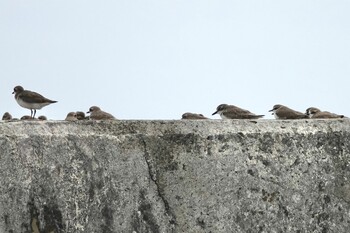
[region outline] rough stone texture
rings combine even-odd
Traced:
[[[336,120],[309,120],[287,121],[262,120],[148,121],[116,121],[98,122],[90,121],[68,122],[0,122],[0,232],[35,232],[87,232],[91,233],[132,232],[293,232],[348,232],[350,228],[350,119]]]

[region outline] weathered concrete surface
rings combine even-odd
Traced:
[[[262,120],[258,121],[220,120],[192,121],[162,121],[64,122],[0,122],[0,232],[56,232],[87,232],[91,233],[132,232],[322,232],[348,232],[350,228],[350,119],[338,120],[311,120],[289,121]]]

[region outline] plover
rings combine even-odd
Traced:
[[[25,89],[21,86],[16,86],[13,93],[11,94],[15,94],[15,98],[17,102],[20,106],[31,110],[31,117],[34,118],[36,113],[36,110],[44,107],[50,104],[58,102],[46,98],[39,94],[28,90],[23,90]]]
[[[32,117],[28,115],[25,115],[21,117],[20,120],[38,120],[36,118],[32,118]]]
[[[257,115],[249,111],[238,107],[233,105],[224,104],[220,104],[212,115],[219,114],[220,114],[221,118],[224,119],[256,119],[261,118],[265,115]]]
[[[77,119],[80,120],[86,120],[90,118],[86,116],[85,117],[85,113],[81,111],[77,111],[76,114]]]
[[[273,108],[268,112],[273,112],[275,119],[301,119],[308,118],[308,116],[306,114],[296,111],[285,106],[280,104],[277,104],[273,106]]]
[[[12,120],[12,116],[9,112],[5,112],[2,117],[2,120]]]
[[[95,120],[110,120],[115,119],[115,117],[109,113],[102,111],[99,107],[95,106],[91,106],[93,107],[90,107],[88,112],[86,113],[90,113],[90,119]]]
[[[65,120],[66,121],[74,121],[78,120],[76,116],[76,113],[74,112],[69,112],[66,117]]]
[[[47,120],[47,117],[43,115],[42,115],[38,117],[38,120],[45,121],[43,120]]]
[[[196,119],[209,119],[201,114],[187,112],[182,115],[182,119],[191,119],[189,120]]]
[[[340,115],[326,111],[321,111],[320,109],[313,107],[309,107],[311,108],[306,109],[306,115],[307,115],[311,118],[315,119],[320,118],[318,119],[337,118],[344,118],[344,115]]]

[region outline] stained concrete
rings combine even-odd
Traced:
[[[52,121],[0,122],[0,232],[41,232],[87,232],[91,233],[134,232],[291,232],[347,232],[350,227],[350,119],[335,120],[303,120],[291,121],[259,120],[255,121],[243,120],[143,121],[110,121],[102,122],[90,121],[68,122]]]

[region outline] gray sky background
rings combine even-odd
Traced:
[[[306,0],[283,1],[277,0],[252,1],[216,0],[174,0],[170,1],[158,0],[106,0],[102,1],[76,0],[45,1],[40,0],[0,0],[0,7],[0,114],[9,111],[15,118],[30,114],[30,110],[22,108],[17,104],[12,93],[14,86],[21,85],[25,88],[39,93],[58,102],[38,110],[37,115],[45,115],[54,120],[64,119],[68,112],[80,110],[87,112],[91,105],[96,105],[120,119],[180,119],[183,112],[197,112],[216,119],[220,116],[210,116],[221,103],[233,104],[259,114],[265,114],[267,119],[273,118],[268,112],[274,104],[280,103],[300,111],[312,106],[333,112],[350,116],[349,94],[350,80],[350,1]]]

